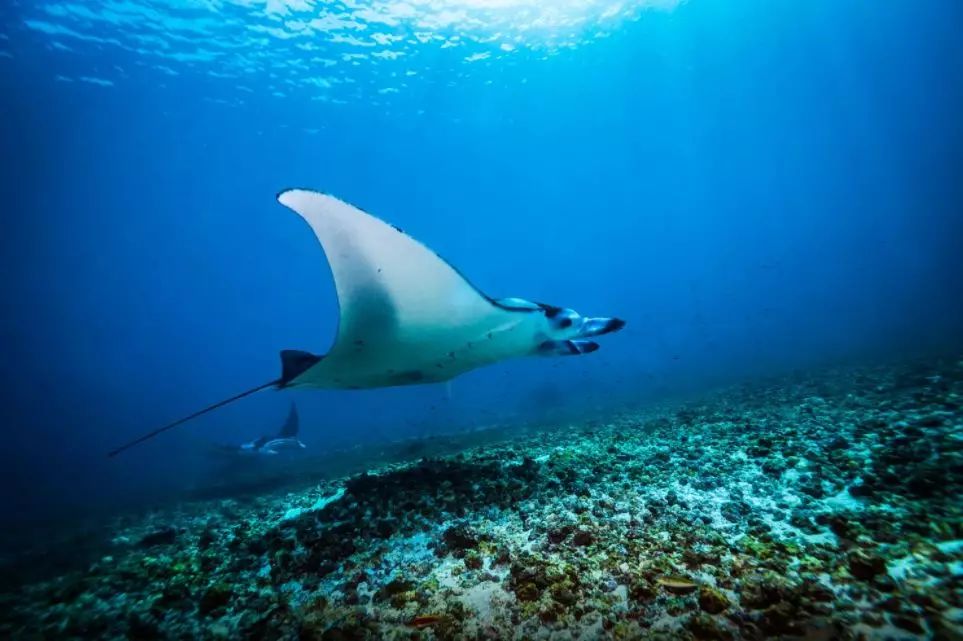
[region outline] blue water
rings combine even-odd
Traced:
[[[955,353],[963,330],[963,118],[962,4],[954,1],[646,1],[537,3],[524,0],[351,1],[6,2],[0,12],[0,138],[3,142],[0,337],[2,341],[4,518],[41,518],[132,504],[183,485],[196,467],[199,442],[248,440],[281,424],[293,397],[301,408],[303,439],[314,451],[537,417],[550,406],[583,413],[818,364],[927,352]],[[451,384],[364,392],[265,392],[108,462],[103,453],[114,445],[196,408],[278,376],[278,349],[327,350],[336,329],[337,302],[322,251],[305,223],[274,201],[275,192],[294,185],[332,192],[396,224],[444,256],[492,296],[517,296],[629,321],[589,357],[508,362],[466,375]]]

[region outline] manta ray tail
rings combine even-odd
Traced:
[[[145,434],[127,443],[108,452],[108,457],[113,457],[120,453],[175,427],[195,418],[233,402],[262,390],[280,384],[281,380],[278,379],[247,390],[229,398],[216,403],[166,425]]]
[[[147,433],[108,452],[108,457],[112,458],[121,453],[162,433],[216,409],[265,389],[272,387],[282,389],[295,378],[307,369],[320,361],[322,357],[298,350],[285,350],[281,352],[282,370],[282,376],[277,379],[242,392]],[[298,423],[296,411],[292,405],[292,413],[281,432],[288,430],[293,423],[295,435]]]

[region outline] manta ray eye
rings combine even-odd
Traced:
[[[567,328],[572,326],[573,322],[571,318],[564,318],[559,322],[559,326],[562,328]]]

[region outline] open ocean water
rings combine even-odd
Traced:
[[[725,0],[6,0],[0,7],[0,124],[2,419],[0,426],[0,639],[579,639],[963,640],[963,39],[963,3],[946,0]],[[285,389],[258,391],[108,459],[110,450],[214,402],[271,382]],[[398,227],[393,229],[314,191],[330,194]]]

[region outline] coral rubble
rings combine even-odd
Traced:
[[[119,518],[108,551],[85,569],[17,586],[1,596],[0,634],[3,638],[254,639],[765,639],[962,639],[963,622],[963,363],[930,363],[817,371],[728,388],[692,401],[617,413],[604,420],[511,434],[417,461],[380,462],[367,471],[249,498],[196,500],[139,519]]]

